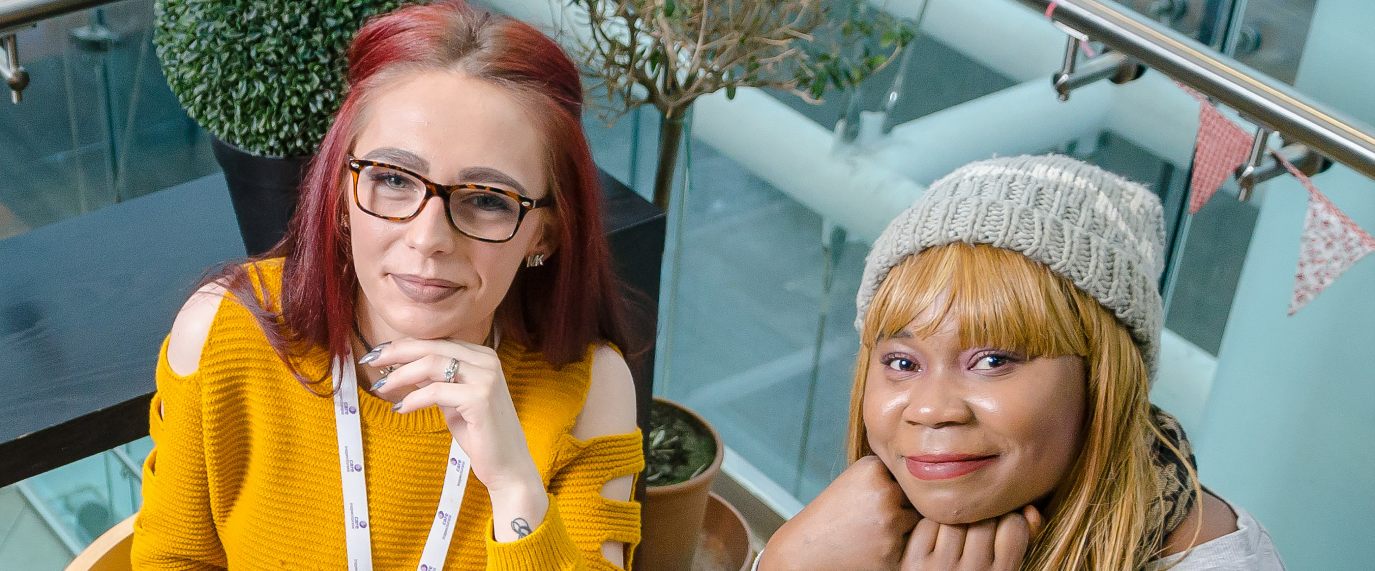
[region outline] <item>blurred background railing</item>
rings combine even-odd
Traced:
[[[789,94],[752,90],[700,99],[692,111],[691,188],[678,193],[680,236],[663,258],[677,261],[678,281],[664,279],[660,308],[677,316],[661,333],[655,393],[688,404],[712,421],[730,447],[725,470],[785,518],[814,496],[845,466],[842,446],[855,351],[853,300],[869,241],[933,180],[963,163],[990,156],[1054,151],[1071,154],[1150,186],[1165,204],[1171,257],[1162,287],[1167,309],[1161,374],[1151,398],[1181,419],[1196,446],[1204,482],[1265,522],[1291,569],[1354,569],[1375,566],[1375,555],[1362,548],[1375,515],[1375,447],[1364,440],[1375,426],[1375,375],[1361,358],[1375,343],[1375,264],[1366,261],[1295,317],[1285,317],[1307,194],[1287,176],[1259,184],[1245,203],[1233,181],[1196,216],[1185,211],[1199,104],[1176,87],[1167,73],[1338,161],[1314,180],[1332,200],[1366,228],[1375,227],[1374,67],[1375,10],[1362,0],[1074,0],[1057,3],[1056,19],[1154,68],[1128,83],[1090,82],[1060,101],[1050,79],[1062,67],[1067,36],[1046,18],[1041,0],[888,0],[871,6],[920,21],[920,35],[904,57],[849,93],[830,93],[822,105],[810,105]],[[152,0],[128,0],[26,22],[37,24],[4,31],[17,13],[37,14],[38,0],[0,0],[0,37],[14,32],[30,82],[20,106],[0,102],[0,239],[215,173],[208,139],[169,93],[151,46]],[[0,490],[0,569],[60,569],[73,552],[139,506],[136,469],[151,445],[145,438]],[[658,116],[643,109],[610,126],[588,117],[589,136],[601,167],[643,194],[650,194]],[[556,32],[577,23],[550,0],[492,0],[488,5]]]

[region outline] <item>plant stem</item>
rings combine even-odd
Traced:
[[[660,209],[668,210],[673,184],[673,179],[679,152],[684,125],[683,117],[681,113],[671,111],[664,115],[660,127],[659,137],[658,162],[656,169],[654,187],[654,202]]]

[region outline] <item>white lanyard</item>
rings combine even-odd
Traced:
[[[333,379],[336,390],[334,397],[336,427],[343,493],[346,546],[349,571],[372,571],[373,561],[368,516],[366,485],[356,373],[351,352],[341,366],[339,358],[333,360]],[[456,517],[459,512],[468,480],[470,458],[452,437],[442,490],[435,517],[417,566],[417,571],[441,571],[444,567]]]

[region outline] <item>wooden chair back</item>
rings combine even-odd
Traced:
[[[99,537],[81,553],[66,567],[65,571],[128,571],[132,570],[131,557],[131,549],[136,513],[114,526]]]

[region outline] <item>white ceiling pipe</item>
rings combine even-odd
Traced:
[[[922,184],[927,184],[970,161],[995,156],[1012,156],[1043,151],[1061,146],[1065,141],[1087,136],[1094,137],[1106,127],[1114,98],[1111,84],[1101,82],[1077,89],[1069,102],[1059,102],[1048,80],[1041,77],[896,126],[889,137],[878,139],[871,156],[880,164],[903,174]]]
[[[855,238],[871,241],[926,189],[909,178],[882,166],[870,157],[832,153],[834,135],[795,110],[758,89],[740,89],[733,100],[728,100],[722,92],[703,97],[694,104],[692,134],[743,165],[753,173],[845,229]]]

